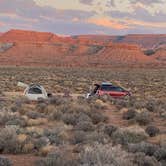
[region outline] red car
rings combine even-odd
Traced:
[[[93,91],[91,93],[87,94],[87,98],[88,98],[95,95],[100,96],[105,95],[109,95],[116,98],[128,96],[132,95],[131,94],[130,92],[126,90],[119,86],[116,86],[111,83],[102,83],[101,85],[97,84],[94,85],[95,87]]]

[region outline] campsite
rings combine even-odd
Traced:
[[[127,69],[98,69],[50,68],[2,67],[0,71],[1,88],[0,99],[1,110],[0,115],[0,122],[2,129],[0,135],[0,145],[1,153],[4,158],[1,162],[10,164],[10,162],[17,166],[26,165],[24,166],[36,165],[46,166],[53,162],[56,166],[75,165],[88,164],[89,159],[99,162],[95,156],[99,155],[102,161],[102,155],[109,154],[102,162],[118,162],[118,164],[125,163],[129,165],[133,162],[142,165],[146,163],[156,166],[157,165],[165,164],[166,129],[165,98],[166,89],[162,88],[165,86],[165,69],[154,70],[142,69],[135,69],[131,70]],[[85,99],[84,95],[89,92],[89,87],[95,82],[112,82],[128,89],[132,92],[132,97],[125,99],[115,99],[105,95],[99,98],[95,97],[89,99]],[[46,92],[50,92],[54,95],[47,99],[34,102],[30,101],[24,95],[24,88],[16,85],[20,80],[28,85],[32,83],[37,83],[43,86]],[[67,88],[71,97],[64,97],[63,95]],[[121,156],[121,161],[119,158],[119,153]],[[114,148],[107,148],[109,146]]]
[[[0,0],[0,166],[166,166],[166,0]]]

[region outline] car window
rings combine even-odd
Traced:
[[[106,91],[115,91],[120,92],[124,91],[124,89],[120,87],[117,87],[109,85],[102,85],[101,90]]]
[[[123,92],[125,90],[123,88],[119,87],[113,87],[112,86],[111,91]]]
[[[30,88],[28,92],[30,94],[42,94],[42,93],[41,89],[34,87],[32,88]]]
[[[106,91],[110,91],[112,86],[110,85],[102,85],[101,88],[101,90]]]

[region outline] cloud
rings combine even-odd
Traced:
[[[130,0],[130,2],[135,4],[136,3],[141,3],[147,5],[152,4],[163,3],[163,0]]]
[[[94,0],[79,0],[79,2],[87,5],[92,5],[92,4]]]
[[[120,30],[129,28],[130,27],[126,25],[118,22],[119,21],[112,20],[105,18],[95,19],[91,18],[93,19],[88,19],[87,22],[90,23],[101,26],[115,29]]]
[[[12,0],[14,1],[8,0],[0,0],[0,19],[8,25],[8,27],[11,26],[11,28],[20,27],[18,26],[22,27],[21,24],[25,26],[28,25],[27,27],[37,28],[43,26],[43,27],[47,27],[48,26],[43,24],[48,24],[54,28],[54,30],[58,23],[60,27],[61,26],[64,26],[65,23],[65,27],[67,30],[67,25],[73,24],[77,22],[81,22],[86,19],[95,15],[95,12],[91,11],[90,12],[86,11],[77,10],[66,10],[58,9],[46,6],[39,6],[32,0]]]
[[[149,22],[153,22],[153,24],[156,24],[160,22],[165,22],[166,14],[161,11],[156,12],[158,13],[152,14],[145,8],[137,7],[137,9],[136,7],[132,13],[126,12],[122,12],[117,10],[115,11],[109,11],[107,14],[114,18],[121,19],[132,19],[140,21]]]
[[[5,25],[5,23],[1,22],[0,23],[0,27]]]
[[[165,24],[166,12],[165,13],[166,1],[164,0],[101,0],[70,0],[70,2],[67,0],[26,0],[0,0],[0,31],[5,30],[16,28],[32,29],[36,30],[45,31],[49,31],[60,34],[79,34],[96,33],[123,34],[132,32],[142,32],[145,28],[145,32],[153,32],[151,31],[158,32],[166,32],[165,28]]]
[[[136,20],[132,20],[128,19],[124,22],[127,22],[125,23],[131,26],[136,26],[136,25],[145,27],[158,28],[166,28],[166,22],[159,22],[155,24],[153,23],[155,22],[148,22]]]
[[[115,0],[108,0],[106,6],[111,7],[109,6],[115,7],[116,5],[115,4]]]

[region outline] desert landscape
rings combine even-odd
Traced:
[[[166,85],[165,68],[104,68],[82,68],[74,67],[70,68],[62,67],[30,67],[0,66],[0,82],[1,86],[0,101],[1,108],[0,117],[1,130],[0,137],[0,142],[1,156],[0,165],[28,166],[32,165],[37,166],[58,166],[101,165],[123,165],[124,163],[131,166],[136,165],[164,166],[166,161],[166,120],[165,104],[166,96]],[[132,97],[121,99],[114,99],[109,96],[95,97],[89,99],[85,99],[85,95],[89,90],[90,85],[103,81],[112,81],[113,83],[129,89],[132,93]],[[55,94],[47,100],[39,100],[34,102],[29,100],[23,96],[23,89],[17,86],[17,81],[22,81],[28,84],[33,83],[38,83],[44,86],[48,92]],[[68,98],[58,94],[64,93],[67,88],[71,94]]]
[[[165,13],[166,4],[165,0],[115,0],[44,0],[0,0],[0,166],[125,166],[166,166],[166,32]]]

